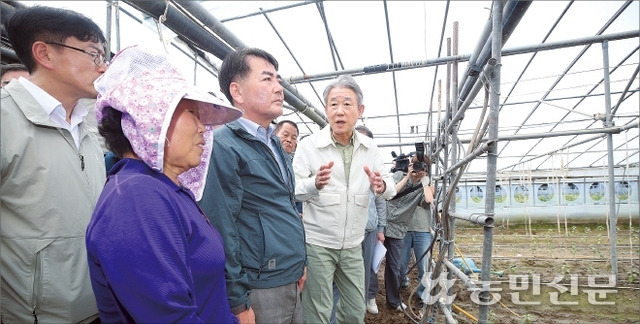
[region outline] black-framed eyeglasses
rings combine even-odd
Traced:
[[[104,54],[97,52],[91,52],[75,47],[59,43],[51,42],[45,42],[46,44],[59,46],[75,50],[92,56],[93,58],[94,63],[99,67],[100,67],[104,64],[105,64],[109,65]]]

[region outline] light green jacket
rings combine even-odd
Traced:
[[[1,310],[4,323],[33,323],[36,315],[40,323],[64,322],[69,323],[83,322],[95,319],[98,313],[89,277],[85,244],[85,231],[106,178],[104,157],[97,138],[95,127],[84,122],[79,124],[81,141],[80,150],[76,146],[70,132],[57,126],[44,111],[39,104],[19,82],[13,81],[0,92],[1,170],[0,264],[1,284]]]

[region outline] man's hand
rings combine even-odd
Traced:
[[[298,281],[297,283],[298,285],[299,292],[302,292],[304,287],[305,282],[306,282],[307,269],[306,265],[304,268],[303,275]]]
[[[377,235],[377,241],[381,241],[379,242],[384,243],[385,239],[384,233],[382,232],[378,232]]]
[[[315,178],[315,185],[316,189],[320,190],[324,188],[328,183],[331,177],[331,168],[333,167],[334,163],[335,162],[331,161],[327,164],[323,165],[321,165]]]
[[[255,324],[255,316],[254,312],[252,308],[250,308],[246,310],[235,315],[238,319],[240,324]]]
[[[383,181],[379,171],[371,171],[368,166],[365,165],[364,168],[365,173],[368,175],[370,183],[373,188],[375,193],[378,194],[383,194],[386,189],[386,183]]]

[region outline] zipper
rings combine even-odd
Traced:
[[[80,147],[81,148],[84,135],[83,137],[84,133],[79,135],[82,136],[80,143],[80,146],[81,147],[76,146],[75,142],[71,142],[60,128],[56,128],[68,144],[78,152],[78,156],[80,161],[80,167],[81,171],[84,171],[85,167],[84,157],[81,153]]]
[[[41,258],[42,254],[41,250],[35,254],[34,259],[34,275],[33,279],[32,302],[32,314],[34,318],[34,324],[38,323],[37,311],[38,305],[38,301],[40,294],[40,287],[42,283]]]
[[[81,169],[83,172],[85,168],[84,156],[80,153],[78,153],[80,159],[80,163]]]
[[[260,279],[261,274],[263,267],[263,266],[262,264],[258,270],[257,278],[255,279]]]
[[[38,320],[36,310],[36,306],[34,306],[32,312],[33,317],[34,315],[34,324],[37,324],[38,322]]]
[[[347,182],[346,187],[346,191],[345,195],[346,199],[346,214],[343,227],[343,233],[342,246],[343,250],[345,246],[345,242],[347,235],[347,222],[348,222],[350,203],[349,205],[350,200],[349,189],[349,185]]]
[[[80,142],[79,147],[75,145],[75,141],[70,141],[68,137],[65,134],[60,128],[56,128],[65,141],[77,152],[80,163],[80,168],[82,172],[83,170],[84,175],[84,179],[87,185],[87,189],[90,191],[92,199],[95,201],[97,198],[94,190],[94,186],[89,181],[90,176],[85,170],[85,158],[82,154],[82,148],[85,138],[85,137],[89,137],[89,140],[93,140],[92,139],[89,133],[84,131],[81,127],[80,132]]]

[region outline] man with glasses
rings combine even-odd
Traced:
[[[92,82],[107,69],[105,58],[105,38],[99,27],[87,17],[69,10],[38,6],[16,10],[6,23],[5,27],[15,53],[30,73],[30,78],[21,78],[3,88],[0,96],[1,122],[1,176],[0,260],[2,321],[6,323],[42,322],[87,323],[98,320],[98,312],[89,277],[85,244],[85,232],[93,210],[105,182],[105,163],[95,128],[85,121],[88,110],[79,100],[83,98],[96,98],[97,93]]]
[[[96,66],[101,67],[107,65],[109,64],[106,60],[105,54],[101,52],[95,51],[96,52],[89,51],[76,47],[63,44],[54,42],[45,42],[45,44],[59,46],[78,51],[89,55],[93,57],[94,63]]]

